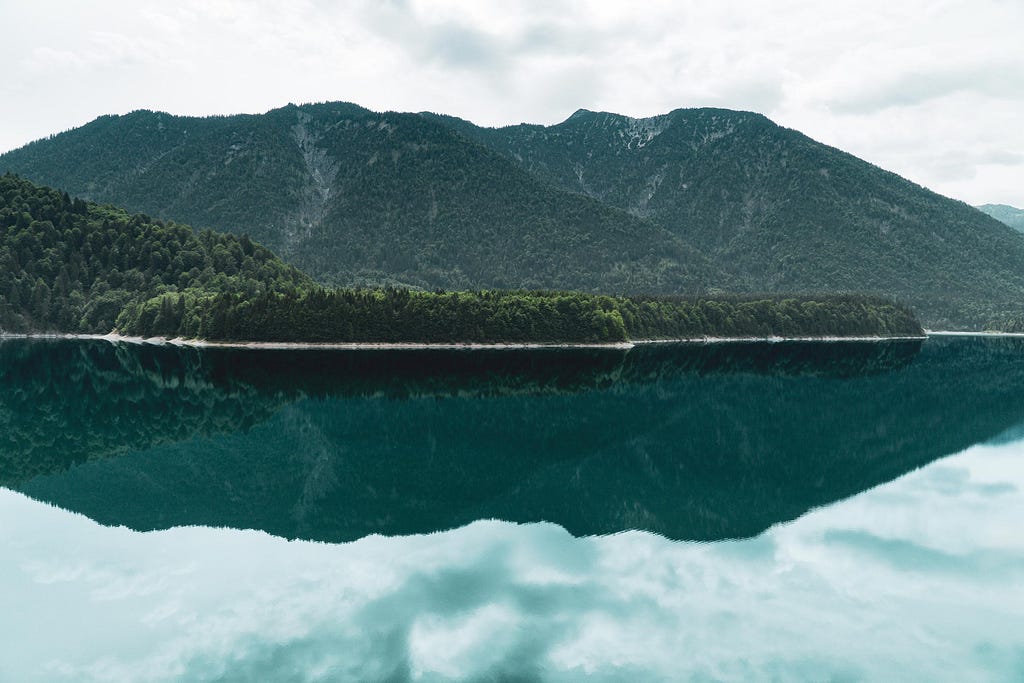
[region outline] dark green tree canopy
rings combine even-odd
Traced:
[[[268,250],[246,238],[206,231],[196,233],[188,226],[153,219],[143,214],[132,215],[116,207],[93,204],[7,174],[0,177],[0,329],[10,332],[43,331],[104,333],[112,331],[126,303],[167,295],[170,304],[157,324],[164,330],[178,325],[170,320],[183,310],[184,300],[204,292],[220,291],[252,296],[268,291],[285,292],[312,285],[312,281],[293,267],[285,265]]]

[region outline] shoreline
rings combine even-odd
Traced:
[[[874,343],[888,341],[919,341],[933,335],[969,335],[1006,336],[1001,333],[926,332],[924,336],[813,336],[791,337],[772,336],[766,337],[705,337],[658,339],[641,339],[622,342],[564,342],[490,342],[437,342],[219,342],[192,339],[157,337],[144,338],[114,334],[0,334],[0,339],[41,339],[100,340],[116,344],[163,345],[198,348],[224,348],[262,350],[512,350],[539,349],[611,349],[628,350],[640,345],[696,345],[742,343],[775,343],[798,342],[841,343]],[[1024,334],[1006,333],[1007,335],[1024,337]]]
[[[958,336],[969,337],[985,337],[1008,338],[1024,338],[1024,333],[1008,332],[998,332],[994,331],[990,332],[954,331],[938,331],[926,330],[926,336],[947,336],[954,337]]]

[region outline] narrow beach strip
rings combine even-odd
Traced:
[[[923,341],[927,336],[820,336],[784,337],[780,336],[758,337],[707,337],[656,339],[643,339],[620,342],[596,342],[586,343],[564,342],[457,342],[435,343],[411,342],[270,342],[214,341],[178,338],[129,336],[117,334],[74,334],[44,333],[40,334],[0,334],[0,339],[98,340],[116,343],[151,345],[166,345],[199,348],[225,348],[263,350],[429,350],[433,349],[466,350],[589,349],[612,349],[627,350],[639,345],[699,345],[706,344],[803,342],[826,343],[870,343],[892,341]],[[938,333],[952,335],[962,333]]]
[[[1007,338],[1024,338],[1024,333],[1005,332],[993,331],[942,331],[926,330],[926,336],[933,336],[966,337],[984,337]]]

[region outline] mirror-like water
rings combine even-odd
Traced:
[[[1024,677],[1024,463],[1023,344],[1016,339],[933,339],[924,343],[653,346],[624,351],[268,352],[12,340],[0,342],[0,612],[0,680],[575,680],[586,674],[598,680],[1013,680]]]

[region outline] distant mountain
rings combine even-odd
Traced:
[[[975,207],[979,210],[1020,232],[1024,232],[1024,210],[1016,208],[1012,206],[999,204],[986,204]]]
[[[942,196],[841,151],[819,143],[798,132],[778,126],[760,114],[719,109],[683,109],[646,119],[582,110],[555,126],[521,125],[495,129],[482,128],[456,118],[428,114],[563,189],[584,194],[661,226],[700,249],[724,273],[730,286],[749,291],[820,291],[853,290],[888,293],[908,302],[930,326],[970,326],[982,323],[998,310],[1016,307],[1024,287],[1024,239],[965,204]]]
[[[864,292],[893,296],[913,306],[930,328],[979,328],[1020,309],[1024,296],[1024,238],[993,218],[753,113],[713,109],[679,110],[647,120],[581,110],[559,125],[486,129],[455,118],[431,114],[375,113],[349,103],[289,106],[256,116],[189,118],[144,111],[97,121],[0,156],[0,167],[87,198],[118,203],[132,210],[251,235],[325,284],[405,284],[428,288],[540,287],[621,293],[764,292]]]
[[[432,120],[413,114],[378,114],[347,103],[282,108],[261,116],[189,118],[144,111],[117,117],[103,117],[83,127],[0,156],[0,167],[89,199],[111,202],[153,215],[250,235],[321,281],[332,284],[395,283],[432,288],[512,287],[572,288],[621,292],[696,292],[708,284],[710,269],[705,259],[668,231],[590,198],[562,191],[536,178],[503,157]]]

